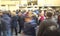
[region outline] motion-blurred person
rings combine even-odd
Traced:
[[[31,20],[34,20],[38,25],[38,15],[37,14],[33,12],[33,16],[32,14],[33,19]]]
[[[25,20],[23,32],[24,36],[36,36],[36,33],[35,28],[37,25],[32,19],[32,17],[25,17]]]
[[[12,19],[11,24],[11,32],[13,36],[13,29],[15,31],[15,35],[17,36],[18,35],[17,32],[17,19],[18,19],[15,12],[12,12],[11,15],[12,15],[11,18]]]
[[[22,28],[23,30],[24,23],[24,19],[21,12],[19,12],[18,15],[18,19],[19,29],[19,33],[21,33]]]
[[[2,28],[3,36],[11,36],[11,18],[8,16],[6,11],[3,11],[2,22]]]
[[[48,17],[43,21],[41,23],[39,27],[38,33],[37,36],[60,36],[59,34],[60,34],[58,31],[59,26],[56,22],[55,23],[53,19],[52,21],[52,18],[53,14],[51,12],[47,12],[46,16]]]
[[[0,13],[0,36],[1,36],[2,26],[2,18],[3,14],[1,10]]]
[[[58,15],[58,19],[57,22],[59,25],[60,28],[60,15]]]
[[[7,36],[11,36],[11,19],[8,14],[6,10],[4,13],[3,11],[3,19],[5,23],[2,24],[6,25]],[[3,28],[3,30],[4,30],[4,29]]]
[[[45,17],[43,13],[39,13],[39,18],[38,16],[39,23],[40,25],[40,22],[44,21]]]

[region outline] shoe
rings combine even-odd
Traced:
[[[18,34],[14,34],[17,36],[18,36]]]
[[[21,32],[17,32],[20,33],[21,35]]]
[[[14,35],[17,36],[19,35]]]

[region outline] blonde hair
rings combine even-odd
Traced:
[[[11,12],[12,17],[13,16],[16,16],[16,12]]]

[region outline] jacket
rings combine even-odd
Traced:
[[[23,29],[24,34],[29,35],[36,36],[36,33],[35,28],[37,25],[33,20],[29,22],[25,22],[24,25],[24,31]]]
[[[54,25],[55,26],[58,27],[58,24],[56,22],[54,22],[54,20],[51,19],[46,19],[46,20],[44,20],[43,22],[41,22],[41,24],[39,25],[39,30],[38,30],[38,33],[37,36],[60,36],[58,32],[51,32],[51,33],[47,33],[47,31],[46,31],[48,27]],[[47,33],[47,34],[46,33]]]
[[[13,28],[17,27],[17,21],[18,17],[16,16],[11,17],[12,20],[11,21],[11,27],[15,27]]]
[[[20,16],[18,16],[18,22],[20,26],[23,26],[24,24],[24,17]]]
[[[2,17],[2,30],[9,30],[11,27],[11,19],[8,15],[4,14]]]

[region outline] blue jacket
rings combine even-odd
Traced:
[[[2,26],[3,30],[9,30],[11,27],[11,18],[6,14],[4,14],[2,18]]]
[[[36,32],[35,31],[35,27],[38,25],[33,21],[35,20],[31,20],[31,21],[27,23],[25,21],[24,28],[24,34],[29,35],[35,36]]]

